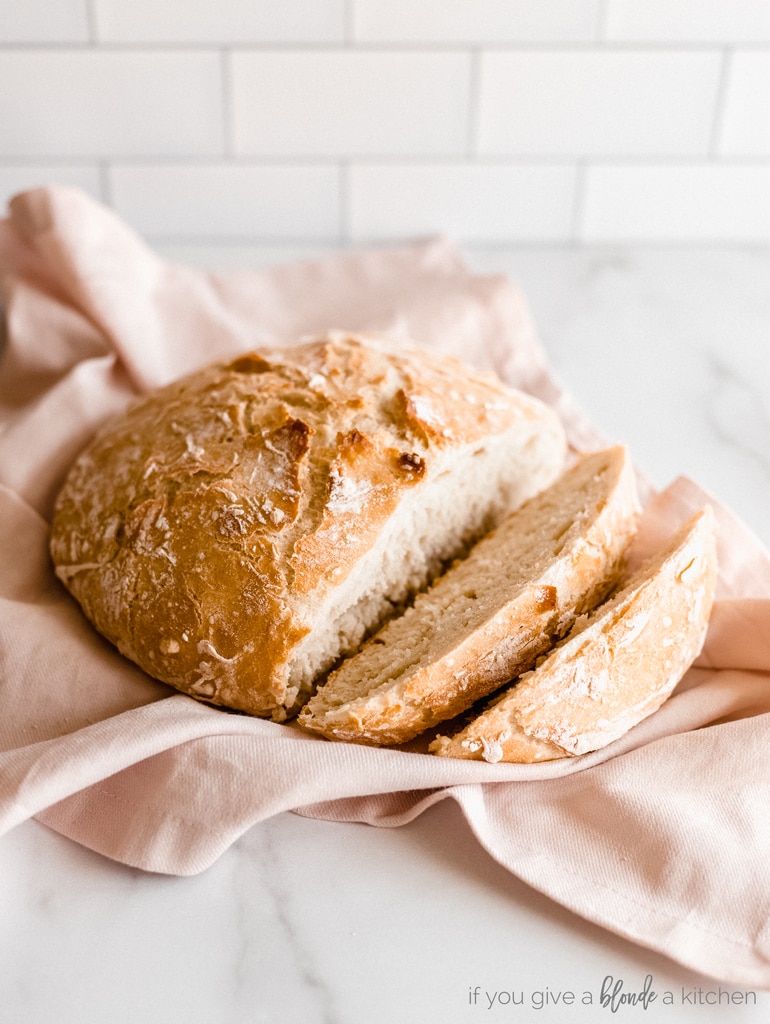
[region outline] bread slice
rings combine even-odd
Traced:
[[[716,574],[715,520],[708,506],[688,520],[665,550],[647,560],[616,595],[576,624],[568,637],[534,670],[525,676],[455,736],[436,738],[429,749],[438,756],[512,762],[534,762],[584,754],[609,744],[657,709],[663,703],[702,648],[714,594]]]
[[[300,714],[299,724],[329,738],[374,744],[399,744],[456,715],[524,671],[567,630],[575,619],[607,595],[621,575],[624,552],[634,533],[638,508],[634,474],[626,448],[621,446],[582,457],[550,487],[533,497],[474,547],[467,558],[456,563],[400,617],[392,620],[328,678]]]

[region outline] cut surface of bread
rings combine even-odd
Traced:
[[[198,371],[145,397],[105,428],[74,464],[59,496],[52,525],[51,550],[57,573],[98,630],[146,672],[198,699],[281,721],[296,712],[312,691],[314,680],[388,617],[483,532],[561,472],[565,454],[564,431],[556,414],[543,403],[442,354],[336,332],[295,346],[265,348]]]
[[[714,515],[707,506],[684,524],[668,547],[645,561],[616,595],[576,623],[571,633],[534,670],[525,675],[453,737],[438,737],[430,746],[431,753],[446,757],[528,763],[584,754],[604,747],[655,711],[664,702],[703,647],[717,577]]]
[[[553,484],[531,499],[473,547],[468,557],[457,562],[404,612],[367,641],[359,653],[342,662],[301,712],[299,724],[332,739],[377,744],[399,744],[458,714],[526,670],[575,620],[607,595],[621,575],[625,550],[634,535],[638,510],[634,472],[626,448],[621,446],[583,456]]]

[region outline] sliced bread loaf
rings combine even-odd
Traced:
[[[327,679],[300,714],[299,724],[329,738],[374,744],[399,744],[456,715],[529,668],[584,613],[609,594],[621,574],[625,550],[634,533],[638,508],[634,473],[626,448],[622,446],[583,456],[552,485],[527,502],[473,548],[467,558],[457,562],[403,614],[388,623]]]
[[[555,412],[541,402],[442,354],[336,332],[295,346],[266,348],[197,371],[139,400],[125,415],[109,423],[75,462],[57,499],[50,548],[58,575],[98,630],[145,671],[198,699],[281,721],[296,712],[312,691],[314,681],[405,602],[514,507],[552,481],[562,469],[566,446],[563,428]]]
[[[429,749],[439,756],[490,761],[535,762],[588,753],[607,745],[661,706],[702,648],[714,593],[716,573],[715,527],[712,511],[707,507],[688,520],[667,548],[646,561],[616,595],[576,623],[570,635],[535,668],[454,736],[437,738]]]

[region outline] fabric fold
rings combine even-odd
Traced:
[[[554,405],[576,450],[606,443],[549,368],[520,290],[504,277],[472,275],[453,246],[438,238],[400,247],[345,252],[264,272],[208,273],[162,262],[116,215],[75,190],[51,188],[18,195],[0,226],[0,292],[6,328],[0,363],[0,833],[31,817],[108,857],[149,871],[186,875],[205,870],[252,825],[282,811],[391,828],[408,822],[440,799],[455,799],[481,845],[510,872],[589,921],[725,982],[769,988],[770,826],[770,555],[729,509],[690,480],[680,478],[658,494],[640,480],[646,507],[632,558],[637,560],[705,502],[713,506],[719,523],[720,577],[705,650],[670,699],[659,711],[602,752],[536,765],[499,765],[442,759],[415,750],[385,750],[326,742],[298,730],[201,705],[146,676],[97,636],[51,572],[46,524],[58,486],[77,452],[104,420],[138,395],[213,359],[331,329],[385,333],[455,354]]]

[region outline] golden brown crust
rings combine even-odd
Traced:
[[[577,625],[570,635],[533,671],[523,677],[454,736],[435,739],[430,751],[441,756],[505,762],[536,762],[587,753],[607,745],[656,710],[664,702],[702,648],[713,601],[716,578],[716,551],[714,517],[708,506],[687,521],[664,551],[646,561],[617,595]]]
[[[555,416],[537,401],[509,390],[490,374],[474,373],[454,359],[413,350],[399,352],[346,335],[334,335],[290,348],[266,349],[202,370],[148,396],[100,434],[76,462],[58,498],[51,532],[51,550],[58,574],[100,632],[150,674],[198,698],[281,720],[298,697],[289,684],[290,665],[300,642],[313,629],[315,609],[374,546],[405,495],[424,486],[456,451],[506,433],[518,422],[554,434],[554,454],[563,442]]]
[[[392,620],[353,657],[345,661],[301,711],[299,724],[330,739],[383,745],[405,743],[426,730],[457,715],[532,666],[578,616],[606,597],[621,575],[625,551],[635,533],[638,504],[634,473],[627,450],[621,446],[583,456],[548,489],[528,501],[424,593],[402,617]]]

